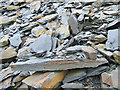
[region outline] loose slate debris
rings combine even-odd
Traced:
[[[119,8],[120,0],[116,1],[117,0],[0,0],[0,89],[18,89],[22,88],[31,89],[38,88],[42,89],[51,88],[57,89],[64,88],[62,89],[71,88],[86,88],[84,89],[91,88],[106,88],[105,83],[109,85],[107,88],[116,88],[116,84],[111,83],[106,81],[106,76],[113,76],[106,72],[111,72],[119,66],[120,62],[120,54],[119,56],[120,50],[120,25],[119,27],[120,21],[120,12]],[[99,80],[102,72],[103,74],[103,79]],[[103,80],[104,84],[100,81]]]

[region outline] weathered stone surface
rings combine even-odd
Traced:
[[[11,6],[7,6],[7,10],[15,10],[19,9],[19,6],[9,5]]]
[[[87,55],[89,59],[96,59],[97,57],[97,52],[95,51],[96,50],[91,47],[86,47],[88,48],[83,48],[82,51]]]
[[[10,40],[10,44],[15,47],[19,47],[22,42],[20,34],[15,34],[14,36],[9,39]]]
[[[17,52],[13,49],[15,48],[10,47],[8,48],[4,51],[0,53],[0,62],[5,63],[3,62],[10,61],[11,61],[13,57],[14,59],[17,55]]]
[[[95,36],[94,40],[100,42],[102,42],[106,40],[107,39],[104,35],[100,34],[102,35]]]
[[[120,33],[119,29],[114,29],[116,30],[109,30],[108,33],[108,39],[106,43],[106,49],[108,50],[112,50],[113,51],[117,49],[118,49],[119,43],[120,45],[119,41],[118,36]]]
[[[78,70],[72,70],[68,71],[68,72],[63,81],[64,85],[66,83],[68,83],[75,80],[79,79],[80,80],[86,77],[87,74],[85,69],[82,69]]]
[[[117,19],[107,25],[106,29],[109,30],[113,29],[117,29],[119,26],[120,22],[120,18]]]
[[[60,71],[58,72],[45,72],[47,73],[39,72],[35,73],[32,75],[23,80],[22,82],[26,84],[35,88],[39,88],[43,89],[48,88],[55,88],[56,85],[63,80],[65,75],[66,75],[67,71]]]
[[[103,49],[98,49],[98,51],[102,53],[104,55],[110,58],[111,56],[112,58],[113,53],[109,51],[107,51]]]
[[[18,72],[12,71],[10,67],[7,68],[0,71],[0,82],[12,76],[14,76],[20,73]]]
[[[69,21],[68,19],[68,23],[70,27],[70,32],[74,35],[78,34],[80,32],[78,28],[78,23],[75,17],[74,16],[70,16]]]
[[[52,45],[51,36],[49,35],[44,34],[42,35],[29,46],[30,50],[32,51],[30,52],[35,52],[46,51],[50,51],[52,47]]]
[[[120,64],[120,51],[117,51],[113,52],[113,57],[114,57],[116,62],[119,64]]]
[[[102,73],[101,78],[102,78],[102,82],[111,86],[115,88],[120,88],[118,80],[119,80],[118,76],[119,74],[119,70],[120,68],[119,67],[117,68],[111,72],[106,72]]]
[[[43,26],[39,26],[34,28],[31,30],[32,35],[36,37],[38,37],[43,34],[45,34],[46,30],[47,31]]]
[[[17,18],[17,16],[8,17],[6,16],[0,16],[0,25],[5,25],[10,24],[10,23],[15,21]]]
[[[39,10],[41,6],[41,2],[39,1],[35,1],[31,3],[31,5],[30,9],[32,13],[37,11],[38,13],[38,9]]]
[[[50,14],[52,15],[48,15],[42,18],[41,18],[39,22],[41,23],[45,22],[49,22],[57,18],[58,14]]]
[[[63,39],[68,37],[69,36],[70,36],[69,28],[68,24],[67,26],[63,26],[57,29],[56,32],[60,35],[60,39]]]
[[[80,83],[66,83],[60,87],[62,87],[64,89],[72,88],[70,89],[74,88],[72,89],[78,89],[76,88],[80,89],[78,88],[83,88],[83,85]]]
[[[9,37],[10,36],[6,35],[0,40],[0,46],[5,46],[9,44]]]
[[[79,52],[77,51],[82,51],[83,48],[87,48],[87,46],[76,45],[71,47],[66,48],[66,50],[68,53]]]
[[[79,68],[94,67],[96,67],[103,64],[107,63],[109,61],[103,60],[71,60],[55,59],[33,59],[35,60],[31,59],[33,60],[29,60],[25,62],[18,62],[10,65],[14,70],[31,71],[52,71],[61,70],[65,70]]]

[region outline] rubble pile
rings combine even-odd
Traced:
[[[0,89],[19,89],[23,88],[30,89],[43,89],[47,88],[51,89],[84,88],[84,89],[91,88],[119,88],[118,78],[120,59],[120,38],[119,40],[120,32],[120,7],[120,0],[0,0],[0,63]]]

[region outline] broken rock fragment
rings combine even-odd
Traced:
[[[5,63],[3,62],[10,61],[17,56],[17,52],[13,49],[15,48],[10,47],[8,48],[4,51],[0,53],[0,62]]]
[[[86,47],[88,48],[83,48],[82,51],[87,55],[89,59],[96,59],[97,57],[97,52],[95,51],[96,50],[91,47]]]
[[[102,82],[111,86],[115,88],[120,88],[118,80],[119,80],[118,75],[119,75],[119,71],[120,67],[119,67],[114,70],[110,72],[106,72],[102,73],[101,78],[102,78]]]
[[[5,46],[9,44],[9,37],[10,36],[6,35],[0,40],[0,46]]]
[[[120,46],[119,44],[120,44],[119,40],[120,41],[118,38],[118,37],[120,34],[120,33],[119,29],[115,29],[113,30],[109,30],[108,33],[108,39],[106,43],[106,49],[109,50],[113,51],[119,48],[117,47]]]
[[[33,52],[37,52],[44,51],[42,52],[47,51],[49,52],[51,50],[52,46],[51,36],[49,35],[44,34],[42,35],[29,46],[29,47],[32,53]]]
[[[119,64],[120,64],[120,51],[117,51],[113,52],[113,57],[114,57],[116,62]]]
[[[0,16],[0,25],[6,25],[10,24],[10,23],[15,21],[17,18],[17,16],[8,17],[6,16]]]
[[[19,62],[9,65],[14,69],[12,70],[27,71],[51,71],[66,70],[70,69],[83,68],[92,67],[96,67],[100,65],[104,64],[108,62],[107,60],[99,60],[101,59],[95,60],[81,60],[73,59],[69,60],[61,59],[41,59],[35,58],[37,59],[32,59],[25,62]]]
[[[60,71],[58,72],[47,72],[45,73],[41,72],[37,72],[23,80],[22,82],[26,84],[35,88],[39,88],[43,89],[48,88],[55,88],[57,85],[58,84],[63,80],[65,75],[66,75],[67,71]]]
[[[69,21],[68,19],[68,23],[70,27],[70,32],[74,35],[78,34],[80,32],[78,28],[78,23],[76,18],[74,17],[76,16],[70,16]]]
[[[14,36],[9,39],[10,40],[10,44],[15,47],[19,47],[22,42],[20,34],[15,34]]]

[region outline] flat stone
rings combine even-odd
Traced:
[[[104,35],[100,34],[102,35],[95,36],[94,40],[100,42],[102,42],[106,40],[107,39]]]
[[[119,67],[114,70],[110,72],[105,72],[101,74],[102,80],[102,82],[115,88],[120,88],[118,80],[119,80],[118,75],[119,75],[119,71],[120,67]]]
[[[80,69],[78,70],[72,70],[68,71],[68,72],[63,81],[64,85],[66,83],[72,82],[70,81],[74,81],[78,79],[81,80],[86,77],[87,74],[85,69]]]
[[[66,48],[66,50],[68,53],[79,52],[77,51],[82,51],[83,48],[87,48],[87,46],[76,45],[74,46],[73,46]]]
[[[0,62],[5,63],[3,62],[10,61],[11,61],[13,57],[14,59],[17,55],[17,52],[11,47],[7,48],[4,52],[3,50],[0,54]]]
[[[76,35],[80,32],[78,28],[78,23],[75,17],[74,16],[70,16],[69,21],[68,19],[68,23],[70,27],[70,32],[74,35]]]
[[[84,60],[70,59],[72,60],[68,59],[70,60],[62,59],[39,59],[35,58],[37,59],[33,59],[23,62],[18,62],[10,65],[11,68],[12,66],[13,70],[26,71],[51,71],[66,70],[70,69],[83,68],[92,67],[96,67],[100,65],[104,64],[108,62],[107,60],[99,60],[101,59],[97,60]]]
[[[87,77],[92,76],[99,75],[104,72],[108,70],[109,68],[109,66],[99,66],[95,68],[91,68],[87,69]]]
[[[54,88],[63,80],[65,75],[66,75],[67,71],[61,71],[57,72],[47,72],[45,73],[41,72],[37,72],[23,80],[22,82],[32,87],[37,88],[45,89],[46,88]]]
[[[118,11],[105,11],[102,13],[109,15],[116,15],[120,12]]]
[[[113,54],[113,56],[115,60],[119,65],[120,63],[120,51],[114,51]]]
[[[49,52],[51,50],[52,46],[51,36],[49,35],[44,34],[42,35],[29,46],[29,47],[32,53],[33,52],[37,52],[44,51],[48,51]]]
[[[19,9],[19,6],[9,5],[11,6],[7,6],[7,10],[15,10]]]
[[[31,30],[32,35],[36,37],[38,37],[43,34],[45,34],[46,30],[47,31],[43,26],[39,26],[34,28]]]
[[[60,87],[64,88],[62,89],[68,90],[66,89],[71,88],[72,89],[73,88],[74,89],[79,88],[83,88],[83,85],[80,83],[66,83]]]
[[[9,41],[10,39],[10,44],[15,47],[19,47],[22,42],[20,34],[14,34],[13,37],[10,38]]]
[[[97,57],[97,52],[95,51],[96,50],[91,47],[86,47],[88,48],[83,48],[82,50],[86,55],[86,57],[87,55],[89,59],[96,59]]]
[[[61,23],[64,25],[68,25],[68,22],[70,14],[69,12],[63,12],[61,16]],[[62,12],[62,11],[61,10],[61,12]]]
[[[69,28],[68,24],[67,26],[63,26],[57,29],[56,32],[56,33],[60,35],[60,39],[62,39],[66,38],[70,36]]]
[[[120,46],[120,39],[119,41],[118,37],[120,34],[120,33],[119,29],[115,29],[113,30],[109,30],[108,33],[108,39],[106,43],[106,47],[104,47],[108,50],[114,51],[114,50],[118,49],[118,46]]]
[[[0,25],[7,25],[15,21],[16,21],[17,17],[17,16],[8,17],[6,16],[0,16]]]
[[[98,49],[99,53],[100,52],[105,56],[110,57],[108,58],[112,57],[113,53],[109,51],[102,49]]]
[[[119,26],[120,22],[120,18],[117,19],[107,25],[106,29],[109,30],[113,29],[117,29]]]
[[[57,18],[58,16],[58,14],[51,14],[46,16],[42,18],[41,18],[39,22],[41,23],[45,22],[49,22]]]
[[[96,1],[98,0],[91,0],[87,1],[89,0],[86,0],[82,1],[84,0],[79,0],[80,2],[85,4],[92,3]]]
[[[5,46],[9,44],[9,37],[10,36],[6,35],[0,40],[0,46]]]

